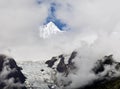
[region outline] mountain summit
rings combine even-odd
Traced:
[[[39,32],[40,30],[40,34],[39,34],[41,38],[47,38],[51,35],[58,34],[56,33],[62,32],[53,22],[49,22],[48,24],[41,26],[40,27]]]

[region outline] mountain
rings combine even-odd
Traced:
[[[56,56],[52,57],[51,59],[42,61],[43,62],[38,61],[34,62],[30,61],[26,61],[20,62],[17,64],[19,65],[18,67],[14,59],[6,56],[4,55],[0,55],[0,80],[1,78],[0,85],[1,89],[13,89],[12,87],[21,87],[20,85],[22,85],[22,87],[21,89],[30,89],[120,89],[120,62],[115,61],[113,57],[113,55],[103,56],[101,59],[97,60],[96,61],[92,67],[88,71],[87,76],[86,76],[84,71],[80,71],[82,70],[82,67],[80,63],[84,63],[83,62],[81,58],[83,58],[80,56],[78,51],[73,51],[72,53],[68,54],[63,54]],[[91,77],[89,75],[89,74],[93,74],[94,75],[94,79],[93,77],[89,80],[88,78],[87,81],[89,82],[84,82],[85,83],[81,85],[81,80],[82,82],[87,78]],[[74,87],[74,83],[78,83],[79,85]],[[88,69],[88,66],[86,62],[85,63],[84,69],[86,66]],[[83,76],[82,77],[83,72],[86,78],[82,78]],[[23,68],[22,73],[21,71],[21,67]],[[77,62],[79,62],[79,65],[77,65]],[[18,89],[20,88],[14,88],[17,89]],[[15,85],[18,84],[19,84],[19,85]]]
[[[90,82],[92,83],[86,84],[86,85],[79,88],[77,89],[120,89],[120,74],[119,76],[120,72],[120,62],[118,62],[114,60],[112,55],[108,55],[110,56],[104,56],[103,60],[98,60],[96,63],[96,64],[92,70],[95,75],[99,77],[98,78],[92,81]],[[109,67],[111,68],[108,68]]]
[[[25,82],[26,78],[24,74],[22,72],[22,68],[17,65],[16,61],[12,58],[8,56],[1,54],[0,55],[0,89],[27,89],[25,86]]]
[[[39,29],[40,33],[39,36],[42,38],[47,38],[51,36],[52,35],[54,35],[58,33],[62,32],[53,22],[49,22],[48,24],[42,26],[41,25]]]
[[[96,61],[95,65],[93,67],[90,71],[89,73],[91,73],[95,75],[97,77],[92,79],[91,80],[87,82],[89,83],[84,83],[83,86],[79,87],[68,87],[71,86],[74,80],[75,79],[69,80],[66,82],[66,78],[67,80],[71,74],[74,75],[81,74],[81,72],[77,72],[78,68],[79,68],[76,64],[76,63],[75,59],[79,57],[78,56],[79,53],[75,51],[74,51],[68,56],[70,57],[67,57],[63,54],[56,57],[52,57],[51,60],[46,61],[46,65],[47,63],[48,67],[54,69],[52,70],[56,70],[57,74],[56,77],[61,77],[57,75],[60,74],[62,74],[61,79],[60,81],[60,79],[55,81],[54,84],[59,87],[54,89],[61,89],[61,85],[62,87],[62,89],[120,89],[120,62],[115,61],[113,57],[113,55],[104,56],[102,59]],[[63,77],[65,78],[62,79],[62,77]],[[62,83],[62,84],[60,83],[61,81]]]
[[[43,62],[22,62],[18,65],[21,65],[23,68],[23,72],[26,76],[27,78],[26,83],[29,88],[33,87],[33,89],[41,89],[120,89],[119,86],[120,88],[120,62],[115,61],[113,57],[113,55],[104,56],[100,59],[95,61],[94,65],[88,71],[89,74],[88,74],[87,74],[89,77],[86,76],[86,78],[82,78],[82,74],[85,74],[85,72],[80,70],[82,70],[82,67],[80,63],[83,63],[78,51],[73,51],[72,53],[68,54],[63,54],[56,56],[55,56],[48,60],[44,60]],[[80,83],[78,86],[74,86],[72,85],[77,82],[74,81],[76,81],[79,83],[79,81],[84,81],[85,79],[90,77],[89,75],[90,74],[92,74],[95,76],[89,80],[86,80],[89,82],[84,82],[84,83],[82,86]],[[77,65],[77,62],[80,62],[79,65]],[[87,66],[83,66],[85,67],[89,68]],[[76,76],[78,79],[78,80],[75,78]],[[86,61],[85,64],[86,65],[87,65]],[[32,71],[33,70],[35,71]]]

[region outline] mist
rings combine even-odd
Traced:
[[[5,54],[6,54],[12,57],[17,61],[44,61],[50,59],[54,56],[57,56],[61,54],[69,54],[75,50],[79,53],[75,59],[76,66],[79,68],[76,74],[70,74],[68,78],[72,80],[72,85],[71,83],[70,87],[78,87],[81,85],[89,83],[92,80],[98,77],[92,73],[91,74],[91,70],[98,59],[102,59],[105,55],[109,55],[113,54],[114,60],[119,61],[120,61],[120,49],[119,51],[120,43],[120,4],[119,6],[120,1],[118,0],[0,0],[0,53]],[[64,28],[64,32],[51,36],[48,38],[44,39],[39,37],[40,28],[44,23],[46,19],[49,14],[50,7],[53,2],[57,5],[56,8],[55,15],[60,21],[65,23],[68,26],[66,28],[70,28],[69,30]]]
[[[90,51],[94,50],[98,52],[99,52],[98,56],[102,54],[108,54],[112,53],[118,57],[119,53],[119,43],[120,35],[119,37],[120,29],[119,31],[120,25],[119,27],[120,21],[120,14],[119,10],[120,8],[119,4],[119,0],[87,0],[78,0],[75,2],[71,0],[61,1],[57,0],[53,0],[49,1],[48,0],[42,1],[38,4],[36,0],[14,0],[10,1],[6,0],[0,0],[0,24],[1,22],[0,29],[0,42],[1,40],[0,49],[0,53],[4,53],[9,55],[20,61],[25,60],[31,60],[33,61],[38,60],[42,60],[50,58],[53,56],[63,53],[69,53],[76,49],[82,48],[83,49],[87,47],[88,44],[90,48],[93,48],[88,50]],[[43,23],[48,14],[49,10],[49,8],[52,2],[57,3],[58,6],[55,13],[57,18],[58,18],[65,23],[70,27],[70,30],[66,30],[64,33],[56,35],[47,39],[43,39],[39,37],[39,28]],[[101,49],[96,49],[99,48]],[[85,54],[88,55],[90,54]]]

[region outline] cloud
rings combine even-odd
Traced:
[[[1,0],[0,3],[1,4],[0,7],[0,12],[1,16],[0,17],[1,20],[0,24],[1,22],[0,29],[1,33],[0,34],[2,42],[0,43],[3,43],[5,45],[4,43],[11,44],[9,45],[13,45],[17,43],[19,43],[17,44],[24,42],[22,43],[26,42],[26,41],[30,35],[32,35],[36,34],[37,30],[37,29],[45,17],[44,16],[46,15],[47,7],[46,7],[43,5],[39,6],[34,0],[16,0],[18,1],[12,0],[13,1],[5,0]]]
[[[120,14],[118,10],[120,8],[118,4],[119,2],[118,0],[112,1],[113,0],[108,1],[108,0],[103,1],[103,0],[102,1],[98,0],[97,1],[95,0],[84,0],[86,1],[81,0],[77,0],[76,2],[69,1],[66,3],[69,3],[71,7],[71,11],[69,11],[66,9],[64,9],[66,4],[65,3],[64,7],[59,8],[61,9],[57,12],[58,17],[62,19],[68,23],[72,26],[76,28],[77,26],[79,30],[85,30],[85,28],[89,27],[91,31],[100,32],[101,30],[105,32],[105,31],[108,32],[112,30],[114,30],[115,25],[118,21],[119,23],[119,17],[120,19],[119,14]],[[61,13],[63,14],[60,14]],[[73,17],[75,18],[72,18]],[[81,29],[82,28],[84,29]]]
[[[50,0],[52,1],[44,0],[14,0],[10,1],[6,0],[1,0],[0,3],[0,17],[1,21],[0,28],[0,42],[1,40],[0,48],[2,53],[6,53],[11,55],[16,58],[14,59],[23,60],[33,60],[46,59],[58,54],[63,53],[67,53],[72,52],[72,50],[79,48],[86,44],[90,45],[98,42],[100,47],[100,44],[103,49],[108,49],[112,48],[113,50],[117,50],[119,42],[119,38],[120,29],[119,31],[120,17],[119,8],[120,8],[119,4],[119,0],[108,0],[78,0],[74,1],[70,0],[62,1],[64,0]],[[50,6],[53,2],[59,5],[56,10],[55,14],[58,19],[67,24],[70,28],[70,30],[51,38],[43,40],[44,39],[39,38],[39,26],[43,24],[49,13]],[[41,2],[38,5],[37,1]]]
[[[80,82],[76,81],[78,77],[79,77],[86,82],[92,77],[93,77],[91,74],[88,76],[89,71],[93,65],[96,61],[98,59],[106,55],[108,55],[113,54],[115,59],[116,60],[120,61],[120,52],[119,48],[120,44],[120,14],[119,10],[120,10],[119,0],[75,0],[77,1],[69,0],[10,0],[0,0],[0,53],[5,53],[10,55],[16,59],[18,61],[29,60],[34,61],[39,60],[43,61],[44,60],[60,54],[68,54],[72,52],[74,49],[79,50],[80,62],[77,62],[79,66],[81,63],[79,72],[80,76],[76,77],[76,76],[71,77],[76,79],[75,80],[74,82],[78,82],[73,85],[74,86],[78,86],[75,84],[83,84],[83,82],[79,81]],[[65,32],[64,33],[53,36],[47,39],[43,39],[39,37],[39,28],[45,21],[49,14],[49,10],[52,2],[59,6],[56,9],[55,14],[56,18],[68,25],[71,28]],[[79,58],[75,60],[79,61]]]

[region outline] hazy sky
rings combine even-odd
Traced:
[[[92,46],[89,44],[95,45],[95,48],[102,48],[97,50],[99,53],[103,53],[103,49],[104,50],[108,53],[112,53],[118,54],[120,53],[118,49],[119,47],[120,41],[119,43],[120,37],[119,35],[120,31],[120,4],[119,6],[120,1],[118,0],[65,0],[37,0],[41,3],[38,4],[36,0],[0,0],[0,48],[0,52],[8,54],[12,56],[17,60],[36,60],[49,58],[49,57],[63,53],[68,53],[75,49],[85,47],[82,45],[86,45],[88,44],[90,48]],[[70,29],[60,35],[57,35],[54,37],[49,38],[44,40],[39,37],[39,28],[45,21],[49,14],[51,5],[53,2],[57,5],[54,14],[56,18],[68,26]],[[95,50],[93,45],[93,49]]]

